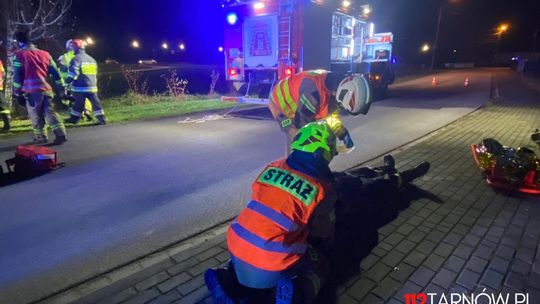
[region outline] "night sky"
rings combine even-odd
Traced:
[[[221,8],[219,0],[140,0],[122,1],[118,0],[98,1],[74,0],[72,12],[75,23],[74,31],[65,35],[90,35],[96,39],[97,44],[91,52],[100,60],[110,57],[123,61],[133,61],[140,58],[157,58],[161,60],[186,61],[199,63],[220,64],[223,56],[216,49],[222,44],[224,21],[226,10]],[[451,2],[446,0],[444,5],[439,47],[441,60],[477,61],[494,53],[496,38],[493,33],[500,22],[510,23],[510,31],[502,37],[500,51],[531,51],[533,46],[533,36],[536,29],[540,29],[540,0],[455,0]],[[391,31],[395,36],[395,53],[402,62],[419,63],[427,60],[426,55],[420,54],[419,49],[424,42],[433,44],[439,7],[443,1],[435,0],[370,0],[357,3],[371,3],[373,7],[373,19],[376,24],[376,32]],[[186,52],[171,54],[160,49],[160,44],[166,40],[173,48],[181,42],[186,44]],[[129,43],[134,37],[141,42],[141,50],[130,49]],[[536,49],[540,50],[540,38]]]

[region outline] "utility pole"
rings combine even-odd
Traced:
[[[536,30],[535,28],[535,32],[533,36],[533,52],[536,52],[537,48],[537,41],[540,29],[539,31],[538,27]]]
[[[442,16],[443,13],[444,3],[442,3],[439,9],[438,19],[436,32],[435,39],[432,52],[432,56],[431,61],[430,70],[433,70],[434,68],[435,61],[438,43]]]

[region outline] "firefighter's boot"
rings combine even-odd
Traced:
[[[429,171],[430,167],[430,163],[426,161],[425,161],[423,162],[422,162],[418,165],[415,168],[403,171],[400,175],[403,183],[409,183],[413,181],[415,179],[424,175]]]
[[[48,141],[47,137],[44,135],[35,135],[33,139],[33,143],[36,144],[46,144]]]
[[[2,131],[6,131],[5,132],[9,131],[11,127],[10,122],[11,120],[9,115],[7,114],[0,114],[0,116],[3,122],[3,126]]]
[[[84,110],[86,111],[83,111],[83,114],[87,121],[93,121],[93,118],[88,110]]]
[[[97,115],[96,118],[97,120],[97,124],[100,125],[106,125],[106,120],[104,115]]]
[[[67,139],[65,135],[57,135],[52,143],[52,145],[60,145],[67,141]]]
[[[71,115],[70,118],[64,120],[65,123],[77,124],[80,118],[80,117],[73,115]]]

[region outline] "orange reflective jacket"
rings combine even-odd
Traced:
[[[3,91],[4,89],[4,82],[5,72],[3,64],[1,60],[0,61],[0,91]]]
[[[257,268],[269,271],[282,271],[297,263],[305,252],[307,247],[308,225],[309,220],[315,209],[323,199],[329,186],[305,174],[291,168],[286,164],[286,160],[282,159],[269,164],[257,178],[252,187],[253,194],[246,208],[242,211],[228,230],[227,235],[228,248],[233,256]]]
[[[292,120],[294,119],[299,102],[303,102],[306,107],[314,107],[311,111],[315,113],[315,120],[323,119],[329,115],[329,104],[332,93],[325,85],[326,76],[328,75],[329,71],[319,70],[315,70],[311,71],[306,71],[298,73],[280,81],[273,89],[271,97],[271,102],[287,117]],[[315,84],[318,90],[320,98],[319,106],[316,108],[310,104],[309,99],[302,100],[302,94],[300,91],[300,86],[305,79],[311,79]]]

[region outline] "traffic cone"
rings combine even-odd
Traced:
[[[469,78],[466,78],[464,84],[465,87],[469,85]]]
[[[436,77],[433,77],[432,80],[431,84],[434,86],[437,85]]]

